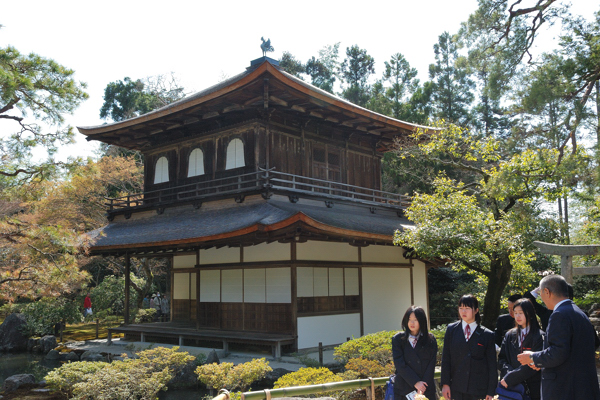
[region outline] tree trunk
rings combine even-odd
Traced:
[[[489,281],[485,297],[482,320],[482,325],[491,330],[494,330],[496,326],[496,322],[499,315],[503,292],[509,282],[512,269],[508,255],[506,255],[491,261],[490,266],[490,270]]]
[[[565,244],[569,245],[570,243],[569,225],[568,208],[568,197],[569,196],[565,195],[564,200],[564,224],[565,240]]]

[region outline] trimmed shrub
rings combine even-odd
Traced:
[[[156,309],[152,308],[148,308],[150,309],[141,309],[137,310],[134,321],[135,323],[152,322],[156,313]]]
[[[359,358],[354,358],[349,360],[345,367],[346,370],[353,371],[357,373],[360,379],[389,376],[395,372],[395,368],[392,362],[389,362],[383,366],[377,361],[367,359]]]
[[[287,374],[278,379],[274,384],[274,388],[281,388],[311,385],[342,381],[343,379],[326,368],[309,368],[302,368],[297,371]],[[334,395],[337,392],[322,392],[317,395],[305,395],[308,397],[325,397]]]
[[[438,347],[438,350],[436,363],[437,365],[441,365],[441,360],[444,343],[444,339],[445,333],[447,329],[447,325],[445,323],[444,325],[440,325],[430,330],[430,333],[432,333],[436,339]]]
[[[82,361],[80,362],[76,362],[64,364],[60,367],[49,372],[45,378],[47,385],[52,389],[60,391],[70,397],[72,394],[73,386],[76,384],[87,380],[99,371],[109,365],[107,362],[92,362]]]
[[[252,383],[265,377],[267,373],[272,371],[272,370],[265,358],[251,360],[252,361],[236,365],[232,363],[210,364],[200,366],[194,371],[198,376],[199,381],[209,388],[216,389],[220,389],[224,388],[231,391],[236,390],[245,391]]]
[[[377,361],[384,365],[391,361],[391,339],[397,331],[382,331],[351,340],[342,344],[334,349],[334,358],[345,365],[351,358],[363,358]]]
[[[187,364],[194,361],[195,357],[191,356],[186,352],[179,352],[177,347],[171,348],[157,347],[138,352],[135,358],[127,359],[110,363],[98,362],[77,362],[66,364],[48,374],[45,379],[51,387],[59,390],[75,399],[84,400],[135,399],[154,399],[160,390],[166,390],[166,384]]]

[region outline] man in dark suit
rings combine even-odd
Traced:
[[[561,275],[548,275],[540,281],[540,294],[548,309],[554,310],[550,317],[544,342],[544,350],[537,352],[525,351],[517,356],[520,364],[542,369],[542,383],[541,388],[542,400],[600,400],[600,389],[595,364],[594,329],[586,315],[568,298],[568,288],[567,283]]]
[[[499,349],[501,345],[507,331],[515,327],[515,323],[513,309],[514,303],[523,296],[519,294],[514,294],[509,297],[507,301],[507,307],[510,314],[504,314],[499,316],[497,320],[495,332],[495,343]]]

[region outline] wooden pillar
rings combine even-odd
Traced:
[[[195,267],[196,271],[196,329],[199,330],[200,328],[201,311],[200,308],[200,249],[196,249],[196,263]]]
[[[130,262],[130,257],[129,253],[126,253],[125,258],[125,294],[124,317],[125,320],[123,324],[128,325],[130,320],[130,312],[129,314],[130,306],[130,271],[131,267]]]

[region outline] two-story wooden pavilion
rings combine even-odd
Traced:
[[[281,344],[300,349],[345,342],[346,338],[384,330],[398,330],[403,313],[412,303],[428,307],[426,263],[404,257],[404,249],[391,245],[394,231],[409,225],[403,214],[408,198],[381,191],[381,155],[391,147],[395,137],[408,134],[419,127],[366,110],[321,90],[280,70],[276,61],[265,57],[253,61],[246,71],[205,90],[150,113],[129,120],[95,127],[79,127],[79,131],[91,139],[143,152],[145,160],[145,192],[110,200],[108,223],[97,235],[91,254],[125,256],[129,267],[130,257],[170,257],[171,263],[172,320],[166,324],[125,325],[117,330],[146,338],[178,337],[180,342],[201,338],[216,340],[272,344],[278,356]]]

